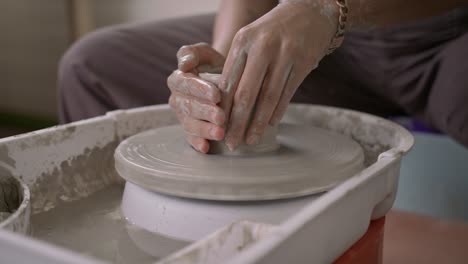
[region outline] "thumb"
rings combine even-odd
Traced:
[[[216,67],[224,65],[224,57],[214,49],[206,43],[196,43],[198,44],[182,46],[177,53],[178,65],[178,69],[184,72],[189,72],[201,65],[207,64]]]

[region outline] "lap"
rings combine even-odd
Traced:
[[[422,118],[428,123],[442,131],[452,136],[460,142],[468,146],[468,47],[468,32],[447,44],[434,59],[427,71],[433,70],[432,75],[431,90],[428,96],[426,109],[422,114]]]
[[[369,113],[385,117],[403,114],[402,110],[398,105],[391,101],[384,95],[378,93],[375,88],[374,76],[365,71],[365,69],[356,64],[356,62],[351,56],[350,51],[355,47],[344,45],[332,54],[323,58],[318,67],[306,77],[293,98],[293,102],[327,105],[355,110]],[[360,56],[361,63],[365,60],[364,56]]]
[[[200,42],[211,42],[212,26],[214,19],[214,15],[201,15],[192,17],[140,24],[134,24],[105,28],[89,34],[72,46],[62,59],[59,74],[59,85],[62,93],[76,94],[81,90],[100,98],[102,102],[107,104],[107,111],[115,109],[136,107],[145,105],[167,103],[169,96],[169,90],[166,85],[166,80],[169,74],[177,68],[176,52],[183,45]],[[78,76],[79,82],[73,80]]]
[[[154,104],[167,103],[169,95],[169,90],[166,86],[166,78],[177,66],[175,54],[182,45],[200,42],[210,42],[212,35],[212,27],[214,20],[214,15],[206,15],[142,24],[126,25],[107,28],[91,33],[72,47],[63,60],[65,64],[83,64],[90,72],[82,75],[89,79],[91,74],[100,84],[93,93],[111,102],[108,108],[127,108]],[[309,75],[304,81],[293,100],[296,102],[322,104],[351,108],[364,111],[378,113],[386,112],[374,94],[361,90],[360,86],[355,84],[340,62],[340,58],[344,56],[340,51],[325,58],[318,69]]]

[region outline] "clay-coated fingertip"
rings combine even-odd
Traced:
[[[205,154],[208,153],[209,149],[209,144],[203,143],[204,144],[200,144],[199,149],[200,152]]]
[[[204,153],[206,154],[209,150],[209,144],[206,142],[198,142],[200,143],[196,143],[193,145],[192,146],[195,150],[199,152]]]
[[[178,64],[178,69],[183,72],[189,72],[191,70],[190,63],[186,62],[182,62]]]
[[[191,68],[190,64],[192,63],[192,65],[195,58],[196,57],[192,54],[187,54],[189,55],[182,56],[178,61],[178,69],[185,72],[191,70]]]
[[[219,141],[223,140],[225,136],[225,132],[224,129],[220,128],[218,128],[217,131],[216,135],[214,139],[214,140]]]
[[[221,126],[225,123],[226,119],[224,113],[219,113],[215,114],[215,115],[213,119],[214,119],[216,125]],[[224,134],[224,130],[223,133]],[[224,135],[222,136],[224,137]]]
[[[210,135],[212,139],[217,140],[222,140],[224,137],[224,130],[222,128],[218,127],[212,127],[209,132]]]
[[[254,134],[254,135],[249,136],[246,141],[247,144],[250,145],[254,145],[258,144],[259,140],[259,136]]]
[[[222,79],[219,84],[218,87],[220,90],[220,91],[225,93],[228,92],[228,81],[226,79]]]
[[[236,144],[232,142],[226,141],[226,145],[230,151],[234,151],[235,150],[237,146]]]

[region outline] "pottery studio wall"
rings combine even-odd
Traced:
[[[56,119],[56,72],[59,59],[71,42],[73,38],[68,7],[74,3],[78,3],[86,8],[83,19],[88,20],[91,30],[95,28],[118,23],[153,20],[200,13],[214,12],[221,0],[199,0],[195,1],[169,0],[79,0],[72,1],[56,0],[39,1],[23,0],[1,0],[0,5],[0,65],[0,112],[12,112],[26,115],[51,119]]]
[[[68,44],[68,30],[65,9],[65,1],[61,0],[33,1],[29,0],[1,0],[0,6],[0,111],[5,111],[47,117],[54,117],[56,112],[56,103],[55,80],[57,63]]]

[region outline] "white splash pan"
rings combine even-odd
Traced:
[[[358,112],[328,107],[295,104],[290,106],[284,120],[292,123],[306,120],[310,124],[350,136],[362,145],[366,153],[366,168],[358,174],[326,193],[318,195],[298,211],[293,213],[282,222],[274,225],[261,222],[238,221],[222,228],[166,258],[158,263],[329,263],[336,259],[364,234],[371,220],[383,216],[392,206],[396,193],[401,159],[414,143],[410,133],[401,127],[386,120]],[[127,137],[148,129],[176,124],[177,120],[166,104],[123,111],[111,112],[104,116],[0,140],[0,168],[11,176],[21,178],[30,189],[32,214],[54,209],[58,204],[84,198],[109,185],[121,181],[114,170],[113,153],[118,143]],[[0,230],[0,256],[9,263],[103,263],[98,260],[83,256],[69,250],[55,246],[9,230]],[[30,215],[15,215],[10,221],[25,221]]]

